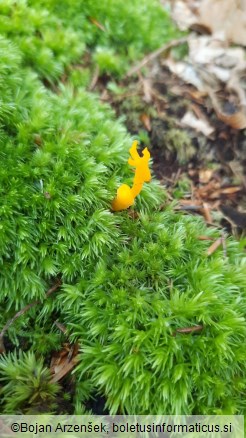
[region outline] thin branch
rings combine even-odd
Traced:
[[[216,241],[215,240],[207,250],[206,254],[209,256],[213,254],[217,249],[221,244],[222,246],[222,239],[220,236]]]
[[[170,42],[164,45],[155,51],[149,54],[142,59],[142,61],[130,69],[126,75],[126,77],[129,77],[136,73],[143,67],[148,63],[153,60],[159,56],[164,52],[169,50],[172,48],[185,43],[188,41],[189,37],[184,37],[179,39]]]
[[[94,89],[98,81],[99,77],[99,73],[100,73],[98,65],[96,65],[95,71],[93,75],[92,79],[89,85],[88,90],[91,91]]]
[[[5,334],[9,328],[13,323],[13,322],[33,307],[34,307],[38,304],[42,304],[40,300],[36,300],[31,303],[30,303],[17,312],[11,319],[7,321],[6,325],[5,325],[0,333],[0,353],[5,351],[4,345],[3,342],[3,338]],[[46,298],[48,297],[54,292],[62,285],[61,280],[57,280],[59,281],[46,292]]]
[[[227,254],[226,239],[225,235],[222,230],[221,236],[223,251],[224,260],[225,259],[227,259]]]
[[[192,333],[202,331],[204,327],[203,325],[198,325],[194,326],[188,327],[177,329],[172,335],[172,336],[176,336],[177,333],[184,333],[184,334],[188,333]]]

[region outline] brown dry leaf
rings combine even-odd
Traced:
[[[175,21],[181,30],[186,30],[190,28],[194,29],[197,27],[201,29],[206,29],[206,32],[210,32],[211,34],[218,35],[228,42],[242,45],[246,45],[246,0],[174,0],[171,2],[172,12],[172,16]]]
[[[238,192],[242,190],[241,187],[237,186],[236,187],[234,186],[230,186],[232,187],[221,188],[220,193],[225,194],[233,194]]]
[[[213,238],[206,236],[198,236],[198,240],[204,241],[209,240],[213,240]]]
[[[200,208],[201,206],[202,208],[202,202],[200,200],[196,199],[192,200],[188,199],[181,199],[180,202],[181,205],[188,206],[195,206]]]
[[[194,86],[200,91],[202,92],[206,91],[206,95],[208,93],[207,92],[204,88],[203,82],[199,75],[196,66],[188,62],[178,61],[173,60],[171,56],[165,60],[162,60],[162,64],[168,67],[170,71],[176,75],[180,78],[185,82]]]
[[[205,65],[210,67],[208,68],[218,68],[218,74],[217,78],[222,81],[226,81],[229,79],[229,75],[228,70],[232,69],[241,65],[245,63],[244,49],[240,47],[234,47],[230,48],[223,38],[219,37],[208,36],[201,35],[203,36],[194,36],[188,40],[189,52],[189,57],[191,61],[195,63]]]
[[[143,95],[144,93],[143,100],[147,103],[151,103],[152,101],[152,89],[150,80],[141,76],[141,82],[143,89]]]
[[[190,88],[192,87],[181,85],[183,86],[175,85],[170,88],[170,93],[171,93],[178,96],[186,96],[191,97],[193,101],[196,101],[196,103],[200,104],[200,105],[204,103],[204,99],[203,98],[207,96],[207,92],[200,91]]]
[[[192,26],[193,24],[197,23],[197,19],[196,10],[197,10],[199,5],[197,1],[193,0],[178,0],[170,2],[172,7],[172,17],[178,26],[181,30],[186,30]]]
[[[214,181],[215,180],[211,180],[205,185],[196,189],[195,192],[195,193],[198,198],[206,199],[210,198],[210,195],[216,192],[217,193],[220,188],[220,184],[219,183]]]
[[[241,191],[241,187],[229,187],[221,188],[219,183],[212,180],[207,184],[203,187],[198,188],[196,191],[196,195],[202,198],[203,199],[212,199],[210,200],[218,199],[223,195],[232,195],[240,191]]]
[[[161,62],[185,82],[192,85],[201,93],[209,96],[217,116],[221,121],[235,129],[246,129],[246,96],[245,83],[246,71],[245,50],[240,47],[228,47],[228,43],[224,40],[223,36],[200,36],[192,35],[188,40],[189,53],[186,61],[175,61],[171,55],[166,59]],[[191,117],[189,113],[188,120],[188,125]],[[203,135],[208,135],[205,131]],[[194,120],[190,123],[195,124]]]
[[[203,98],[207,96],[207,92],[205,91],[201,91],[189,89],[188,88],[187,93],[193,100],[200,104],[204,103],[204,99]]]
[[[5,347],[3,342],[3,338],[1,336],[0,338],[0,355],[5,353],[6,352]]]
[[[199,182],[203,184],[204,184],[208,183],[211,179],[213,175],[214,171],[211,169],[200,169],[198,173],[199,173]]]
[[[78,344],[74,344],[72,345],[68,344],[64,344],[64,348],[60,351],[54,353],[51,360],[50,369],[52,375],[51,382],[57,382],[60,380],[73,369],[78,361]]]
[[[246,128],[246,115],[244,112],[240,111],[239,111],[232,115],[228,115],[219,111],[220,110],[216,110],[216,113],[219,119],[223,121],[226,124],[230,126],[235,129],[241,130]]]
[[[226,124],[230,126],[234,129],[239,129],[237,130],[245,129],[246,127],[246,114],[245,107],[240,101],[238,105],[231,103],[230,104],[230,109],[232,113],[230,114],[225,113],[220,107],[220,105],[215,93],[211,90],[210,89],[209,94],[211,99],[216,113],[217,117],[221,120]]]
[[[147,131],[151,131],[151,124],[150,117],[145,113],[144,113],[140,115],[140,119],[142,122]]]
[[[212,217],[211,217],[209,205],[205,202],[203,204],[203,208],[202,210],[204,217],[206,221],[207,222],[211,224],[212,222]]]
[[[217,239],[207,250],[207,255],[209,256],[214,253],[219,246],[222,245],[222,239],[221,237]]]
[[[222,34],[227,41],[237,44],[246,45],[246,0],[202,0],[200,5],[198,22],[203,25],[208,26],[213,34],[218,33]]]

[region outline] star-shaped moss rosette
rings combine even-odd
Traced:
[[[130,157],[127,163],[136,168],[135,173],[133,184],[132,188],[126,184],[122,184],[118,189],[116,198],[112,201],[112,211],[118,211],[125,210],[134,204],[135,199],[137,195],[141,192],[144,182],[148,182],[151,180],[151,176],[149,168],[149,164],[150,154],[146,147],[143,151],[143,156],[141,157],[138,152],[137,149],[138,142],[135,140],[132,145],[129,151],[131,158]]]

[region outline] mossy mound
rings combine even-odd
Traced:
[[[79,63],[80,67],[84,66],[83,57],[87,52],[90,59],[89,64],[97,64],[101,73],[121,75],[125,72],[131,63],[140,58],[143,54],[156,48],[181,34],[174,26],[169,16],[160,5],[158,0],[142,0],[140,4],[138,0],[103,0],[83,0],[77,1],[65,0],[61,2],[54,0],[21,0],[17,2],[13,0],[3,0],[0,4],[0,34],[10,39],[20,48],[23,56],[23,64],[28,65],[37,72],[41,78],[53,83],[59,79],[64,71],[69,72],[71,63]],[[81,71],[81,81],[83,81],[83,71]]]
[[[228,238],[226,254],[219,248],[210,258],[205,253],[211,241],[199,240],[199,236],[219,237],[218,231],[207,230],[201,219],[175,213],[170,205],[160,212],[165,194],[156,182],[146,185],[135,203],[136,216],[127,212],[113,213],[110,207],[118,187],[122,182],[131,184],[132,174],[127,164],[128,152],[131,140],[120,122],[116,121],[111,110],[83,89],[59,85],[56,94],[41,84],[38,74],[28,67],[22,51],[5,38],[0,37],[0,84],[1,97],[0,118],[0,190],[1,194],[0,211],[0,324],[1,328],[19,310],[34,300],[42,301],[17,319],[8,329],[9,340],[21,350],[31,351],[47,360],[54,348],[60,350],[65,339],[54,324],[56,320],[66,325],[70,341],[77,341],[80,345],[80,360],[75,373],[75,411],[94,392],[105,395],[110,412],[183,414],[243,413],[245,409],[245,372],[246,296],[245,255],[238,242]],[[9,374],[4,357],[0,362],[1,395],[0,408],[2,413],[10,413],[12,408],[26,413],[25,405],[12,405],[16,373]],[[32,354],[20,355],[17,369],[21,375],[31,373],[35,364]],[[63,282],[60,289],[47,299],[46,293],[58,278]],[[44,382],[52,403],[59,388],[52,388]],[[47,377],[47,369],[41,367],[38,375]],[[29,386],[26,401],[30,408],[31,391]],[[15,355],[8,363],[14,363]]]

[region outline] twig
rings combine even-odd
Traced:
[[[213,238],[208,236],[202,235],[200,236],[198,236],[198,240],[204,241],[205,239],[205,241],[208,240],[210,241],[214,239]]]
[[[115,96],[114,97],[110,96],[104,96],[102,92],[102,94],[100,98],[101,101],[107,101],[115,103],[120,102],[123,100],[125,100],[127,98],[136,96],[141,95],[141,92],[139,91],[133,91],[135,92],[130,92]],[[108,99],[112,98],[111,99],[111,100]]]
[[[176,330],[172,335],[172,336],[176,336],[177,333],[189,333],[198,332],[202,330],[203,330],[204,326],[202,325],[196,325],[196,326],[181,328]]]
[[[97,27],[104,32],[106,32],[106,28],[99,22],[94,18],[93,17],[89,17],[90,22],[96,26]]]
[[[221,244],[222,246],[222,239],[221,237],[219,238],[214,242],[213,243],[207,250],[207,255],[209,256],[213,254],[217,249]]]
[[[55,321],[54,323],[63,334],[67,335],[67,328],[62,324],[58,322],[60,321]]]
[[[136,73],[143,67],[148,63],[154,59],[159,56],[165,51],[169,50],[172,48],[185,43],[188,41],[189,37],[185,37],[175,40],[174,40],[164,45],[155,51],[149,54],[142,59],[142,61],[133,67],[127,72],[126,77],[127,77],[131,76]]]
[[[24,307],[20,310],[9,320],[7,322],[0,333],[0,353],[5,351],[3,340],[3,338],[6,332],[16,319],[17,319],[30,309],[38,304],[42,303],[41,302],[40,300],[36,300]],[[58,289],[61,285],[61,280],[58,280],[58,282],[48,290],[46,294],[46,298],[49,296]]]
[[[90,84],[89,85],[88,90],[91,91],[94,89],[97,83],[99,76],[99,68],[97,64],[95,70],[95,71]]]
[[[223,255],[226,260],[227,258],[227,253],[226,240],[225,236],[222,230],[222,236],[221,236],[223,251]]]
[[[203,201],[203,206],[202,211],[204,215],[204,217],[206,221],[206,222],[211,223],[212,223],[212,219],[209,208],[208,203],[204,202]]]

